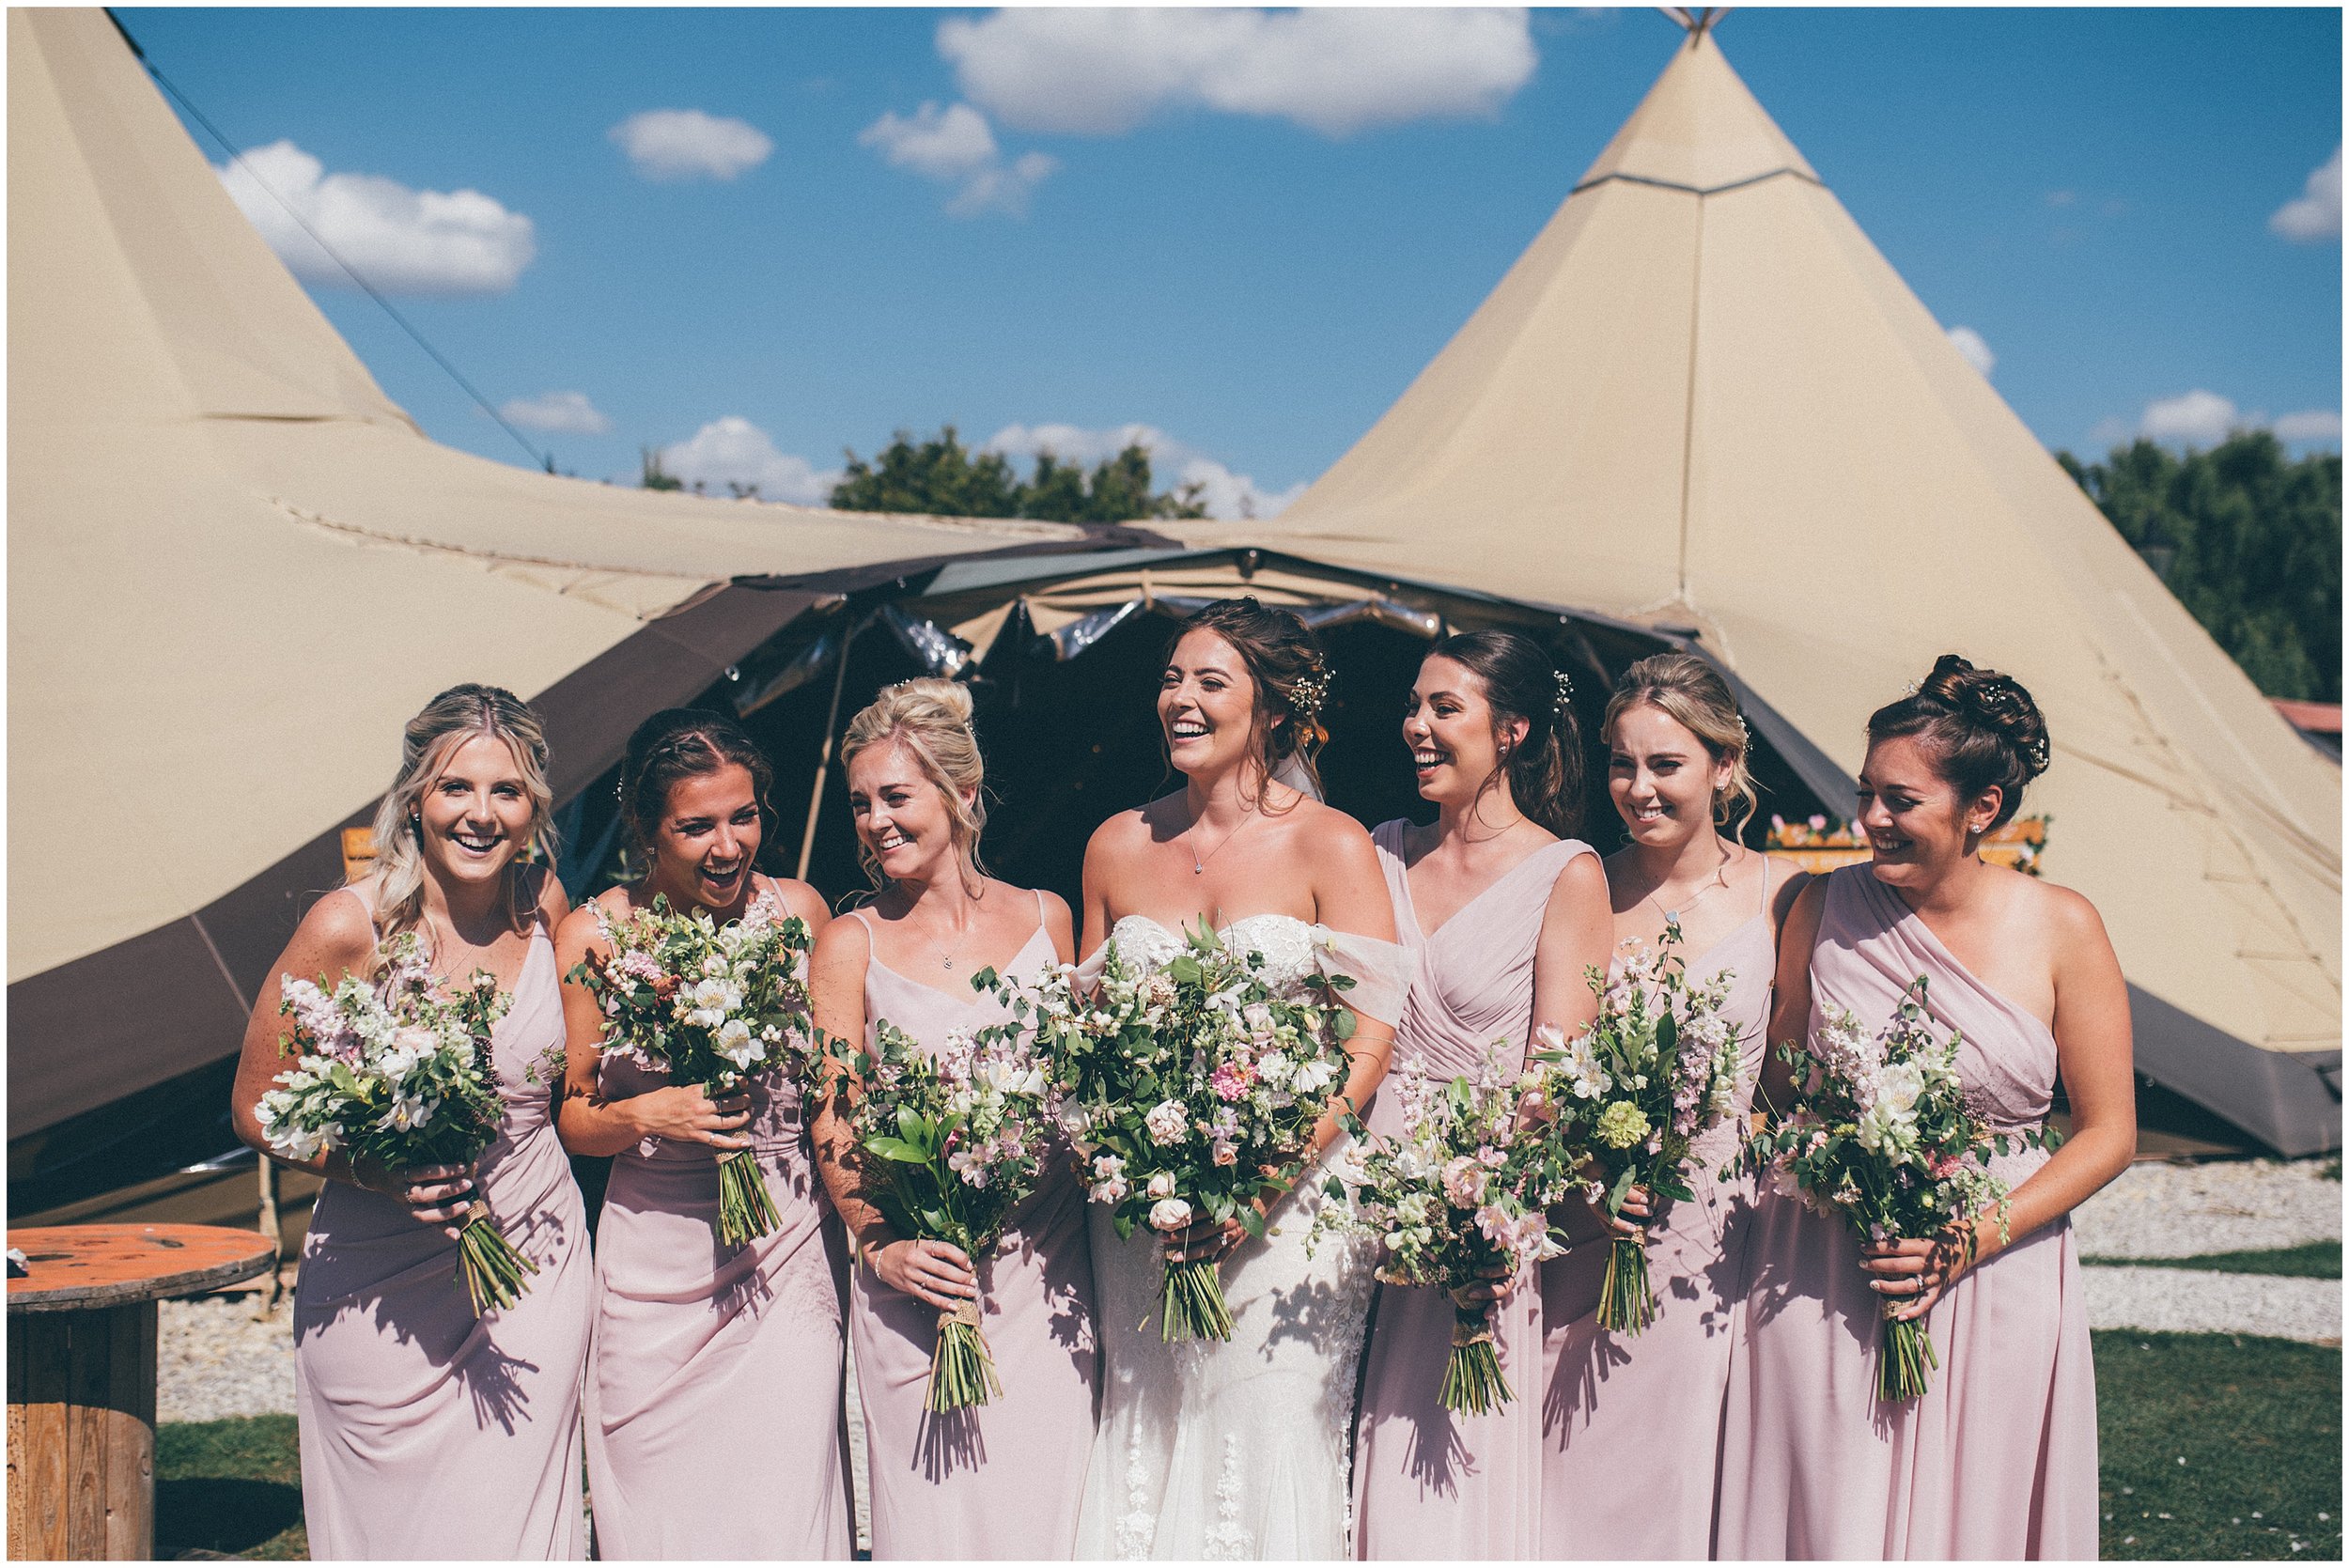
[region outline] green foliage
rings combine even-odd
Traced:
[[[1136,442],[1088,471],[1080,463],[1066,463],[1049,451],[1039,453],[1032,477],[1021,479],[1004,456],[992,453],[973,454],[959,442],[956,427],[948,424],[937,435],[918,442],[904,428],[870,464],[848,450],[845,474],[831,495],[831,505],[841,510],[925,513],[980,518],[1021,518],[1071,522],[1114,522],[1147,518],[1198,518],[1206,515],[1196,484],[1155,494],[1148,449]]]
[[[2338,703],[2341,694],[2341,457],[2319,452],[2294,462],[2270,432],[2247,430],[2206,451],[2177,455],[2147,440],[2112,451],[2104,462],[2084,465],[2065,452],[2055,456],[2130,545],[2147,557],[2178,598],[2263,692],[2273,696]]]
[[[665,470],[659,450],[646,447],[641,449],[642,474],[640,489],[661,491],[672,491],[683,489],[682,481]]]
[[[2341,1349],[2248,1336],[2100,1331],[2092,1335],[2099,1416],[2101,1551],[2108,1560],[2339,1560],[2341,1550]]]

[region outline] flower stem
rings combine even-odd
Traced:
[[[1003,1390],[982,1330],[978,1303],[967,1300],[939,1314],[926,1406],[931,1412],[942,1414],[973,1405],[986,1405]]]
[[[1653,1322],[1654,1305],[1644,1242],[1619,1236],[1611,1242],[1597,1316],[1599,1328],[1636,1336]]]
[[[1206,1260],[1170,1261],[1165,1267],[1161,1307],[1161,1342],[1207,1338],[1229,1342],[1233,1322],[1221,1290],[1217,1265]]]
[[[1439,1401],[1445,1409],[1484,1415],[1515,1398],[1501,1367],[1489,1317],[1489,1303],[1461,1304],[1455,1301],[1455,1319]]]
[[[460,1230],[459,1239],[459,1260],[467,1293],[477,1318],[489,1310],[511,1307],[527,1288],[527,1276],[538,1273],[538,1265],[510,1245],[485,1204],[476,1203]]]
[[[776,1231],[781,1223],[754,1150],[736,1150],[722,1155],[718,1160],[721,1192],[719,1235],[723,1244],[740,1246]]]
[[[1921,1397],[1930,1387],[1930,1374],[1940,1366],[1926,1323],[1921,1318],[1906,1320],[1886,1319],[1879,1363],[1878,1397],[1885,1403],[1902,1403]]]

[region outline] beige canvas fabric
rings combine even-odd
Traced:
[[[100,951],[200,908],[331,828],[390,782],[401,724],[432,692],[461,679],[490,680],[531,696],[715,583],[744,574],[797,574],[1079,536],[1050,524],[889,518],[656,494],[518,471],[433,445],[390,400],[243,219],[102,12],[12,9],[8,17],[9,982]]]
[[[1703,631],[1703,643],[1847,769],[1860,764],[1864,718],[1952,650],[2015,674],[2040,698],[2055,736],[2055,760],[2029,804],[2054,816],[2048,874],[2093,898],[2137,986],[2225,1032],[2275,1049],[2340,1048],[2341,774],[2294,734],[2123,542],[1934,320],[1740,82],[1708,35],[1683,45],[1646,100],[1483,305],[1380,421],[1283,516],[1262,524],[1161,524],[1199,543],[1253,542],[1332,563]]]

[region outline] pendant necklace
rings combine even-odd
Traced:
[[[1198,854],[1194,833],[1197,823],[1196,817],[1185,830],[1183,837],[1194,862],[1194,876],[1203,875],[1206,864],[1255,818],[1255,813],[1245,815],[1242,822],[1229,832],[1221,842],[1203,859]]]
[[[1722,859],[1694,894],[1684,901],[1676,910],[1665,908],[1657,895],[1658,891],[1648,895],[1648,901],[1656,906],[1668,924],[1676,924],[1681,915],[1692,909],[1717,888],[1725,884],[1724,873],[1735,858],[1729,850],[1724,849]]]

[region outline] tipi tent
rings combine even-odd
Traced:
[[[2054,818],[2049,874],[2095,900],[2135,987],[2140,1066],[2283,1149],[2337,1146],[2341,1016],[2341,772],[2295,734],[2122,540],[1934,320],[1699,29],[1485,303],[1378,423],[1277,520],[1252,527],[1249,542],[1346,567],[1697,629],[1701,645],[1848,769],[1858,768],[1864,718],[1952,649],[2017,675],[2044,705],[2056,759],[2031,799]],[[1222,542],[1229,531],[1172,524],[1163,531]]]
[[[17,8],[8,13],[9,1138],[16,1141],[236,1050],[252,993],[307,895],[339,880],[338,833],[389,781],[401,723],[434,691],[459,679],[491,680],[538,700],[550,721],[566,795],[607,768],[637,718],[698,693],[801,611],[859,582],[978,551],[1091,548],[1100,532],[1044,524],[841,514],[617,489],[506,468],[431,443],[389,399],[238,211],[103,11]]]

